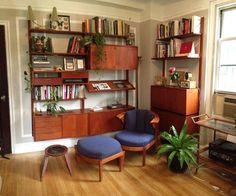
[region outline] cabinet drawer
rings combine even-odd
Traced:
[[[62,123],[61,116],[54,117],[50,116],[35,116],[34,119],[34,137],[35,141],[44,140],[54,139],[61,138],[62,136]]]

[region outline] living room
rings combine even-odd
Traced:
[[[170,172],[165,159],[156,160],[156,150],[153,146],[147,153],[145,166],[141,167],[141,155],[136,152],[126,152],[123,169],[119,173],[115,161],[104,165],[102,182],[98,182],[98,176],[97,167],[87,164],[83,160],[75,161],[76,152],[74,147],[79,139],[99,135],[114,136],[121,127],[121,122],[116,116],[133,108],[151,110],[159,116],[158,125],[161,131],[166,131],[174,124],[179,132],[185,119],[187,119],[188,133],[200,129],[200,145],[204,146],[212,142],[214,135],[213,129],[194,122],[191,117],[206,113],[205,118],[216,116],[225,117],[234,123],[235,108],[231,102],[226,112],[227,101],[234,100],[235,90],[235,73],[233,67],[233,49],[226,48],[228,53],[220,52],[223,47],[231,47],[222,42],[219,29],[230,27],[227,15],[229,9],[235,10],[235,1],[223,0],[202,0],[198,1],[188,0],[142,0],[138,1],[130,0],[117,0],[113,1],[105,0],[55,0],[43,3],[36,0],[19,2],[2,0],[0,4],[1,51],[5,50],[5,57],[1,57],[1,64],[6,64],[4,68],[0,67],[1,77],[1,139],[4,131],[4,136],[1,144],[3,155],[11,159],[0,158],[0,173],[2,184],[0,195],[27,195],[35,190],[35,195],[90,195],[96,193],[100,195],[173,195],[198,195],[235,194],[235,177],[217,170],[211,170],[204,166],[195,176],[190,171],[184,174],[177,174]],[[181,50],[189,42],[195,50],[196,57],[180,57],[181,51],[178,58],[170,56],[158,57],[159,45],[166,44],[166,40],[160,37],[160,25],[166,25],[172,21],[183,21],[183,18],[193,21],[197,16],[200,20],[201,31],[187,37],[174,35],[170,40],[179,41],[184,40],[179,46]],[[105,53],[106,64],[102,63],[93,68],[93,46],[96,42],[95,33],[98,30],[90,29],[92,22],[96,25],[95,17],[99,20],[120,23],[123,29],[128,29],[128,33],[124,31],[115,33],[113,28],[108,30],[114,31],[112,36],[108,34],[104,35],[106,44]],[[48,103],[39,93],[43,91],[50,95],[52,85],[57,86],[57,92],[61,88],[63,101],[58,102],[59,107],[66,110],[67,115],[61,115],[59,120],[52,121],[45,117]],[[48,167],[45,171],[43,181],[40,166],[45,159],[45,149],[53,145],[62,145],[67,147],[73,176],[70,176],[62,157],[53,158],[49,157]],[[76,49],[76,38],[82,40],[83,36],[88,38],[87,53],[68,54],[69,43],[71,39]],[[185,102],[191,105],[191,113],[179,112],[172,111],[181,105],[181,96],[177,93],[185,91],[195,95]],[[38,48],[32,40],[39,37],[46,40],[51,39],[51,50]],[[50,63],[56,71],[48,70],[44,73],[36,67],[37,61],[46,66]],[[220,31],[227,36],[222,41],[234,41],[235,32],[232,26],[231,33]],[[235,143],[235,134],[224,135],[217,132],[216,135]],[[172,109],[164,109],[157,102],[159,96],[168,103]],[[169,71],[173,68],[178,76],[178,82],[173,84]],[[168,92],[171,96],[158,92],[164,92],[162,88],[174,90],[179,89],[179,92]],[[223,64],[231,65],[228,70],[219,68],[224,60]],[[192,88],[180,87],[182,82],[186,85],[194,84]],[[63,19],[62,28],[59,26],[58,17]],[[56,27],[52,26],[54,15],[56,19]],[[33,73],[29,64],[35,65]],[[226,21],[221,27],[219,20]],[[186,181],[189,182],[187,186],[182,184]],[[112,110],[108,107],[120,107]],[[54,180],[60,180],[56,186]],[[119,61],[118,65],[110,65]],[[51,74],[50,81],[46,78]],[[72,74],[79,71],[79,75]],[[80,134],[75,131],[81,129]],[[152,92],[155,87],[158,91]],[[74,93],[78,98],[74,99]],[[219,55],[223,54],[220,60]]]

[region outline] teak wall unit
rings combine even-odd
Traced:
[[[177,87],[165,86],[161,86],[155,85],[151,86],[151,109],[159,114],[160,118],[160,131],[168,131],[173,124],[179,132],[180,131],[185,119],[187,120],[188,132],[189,133],[198,131],[198,127],[192,122],[191,117],[197,115],[199,111],[199,103],[201,83],[202,59],[203,40],[204,24],[204,19],[202,16],[201,21],[200,33],[192,33],[192,32],[180,35],[177,35],[160,39],[158,40],[166,42],[172,39],[177,38],[183,40],[188,39],[186,40],[191,40],[191,38],[196,39],[197,37],[199,44],[199,52],[198,50],[199,57],[175,56],[174,57],[152,58],[154,60],[162,61],[162,76],[165,77],[166,75],[166,65],[168,61],[174,62],[178,60],[185,60],[191,63],[191,59],[198,59],[198,87],[195,89],[188,89]]]
[[[129,81],[129,70],[136,70],[138,63],[138,48],[134,46],[105,45],[105,49],[106,55],[102,64],[96,64],[94,60],[94,54],[95,46],[93,43],[89,48],[88,53],[84,54],[43,52],[38,52],[32,51],[32,44],[31,39],[34,34],[38,35],[39,34],[52,36],[56,34],[79,36],[92,35],[92,33],[88,33],[73,31],[58,31],[47,29],[37,29],[31,28],[31,24],[28,20],[28,31],[29,53],[30,62],[32,65],[32,60],[33,56],[47,56],[84,58],[85,60],[87,69],[79,71],[73,71],[33,70],[31,72],[32,90],[31,96],[32,116],[32,127],[34,140],[37,141],[54,139],[79,137],[104,133],[121,129],[123,125],[116,117],[117,114],[134,108],[128,105],[128,90],[134,90],[135,88]],[[111,109],[103,108],[103,110],[94,112],[94,111],[84,108],[86,98],[73,98],[70,96],[61,100],[64,101],[75,101],[77,100],[81,102],[81,107],[77,110],[71,110],[61,113],[56,116],[49,115],[47,112],[35,112],[35,103],[40,102],[45,102],[48,100],[41,100],[35,96],[34,91],[35,87],[40,89],[43,85],[52,89],[56,86],[64,86],[62,85],[75,86],[85,85],[89,93],[96,92],[96,93],[120,91],[126,91],[126,103],[124,107],[116,109]],[[89,81],[89,70],[93,69],[101,70],[105,69],[112,70],[121,70],[125,71],[125,79],[120,80],[100,81]],[[106,82],[110,87],[110,89],[104,90],[93,89],[93,83],[103,83]],[[126,36],[104,35],[107,37],[123,39],[126,39]],[[116,83],[122,84],[122,87],[117,87]]]

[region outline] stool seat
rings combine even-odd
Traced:
[[[124,157],[125,153],[122,149],[120,143],[116,140],[110,137],[106,136],[92,136],[78,140],[77,145],[73,146],[75,147],[76,155],[77,158],[80,158],[88,162],[88,163],[97,164],[99,165],[99,181],[103,180],[102,179],[102,168],[103,164],[104,164],[115,159],[119,159],[119,169],[121,172],[124,162]]]
[[[110,137],[106,136],[92,136],[87,138],[79,140],[78,139],[77,146],[78,148],[80,153],[85,156],[92,158],[99,159],[103,159],[110,156],[120,152],[122,151],[120,143],[116,140]]]

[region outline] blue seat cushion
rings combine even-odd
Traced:
[[[87,157],[97,159],[103,159],[110,156],[118,153],[122,151],[120,143],[116,140],[110,137],[106,136],[93,136],[89,137],[78,140],[77,145],[77,146],[79,153]]]
[[[122,131],[118,133],[115,135],[115,139],[117,139],[120,143],[121,145],[137,147],[140,146],[145,146],[149,143],[154,139],[154,135],[146,133],[141,133],[132,131],[122,130]]]

